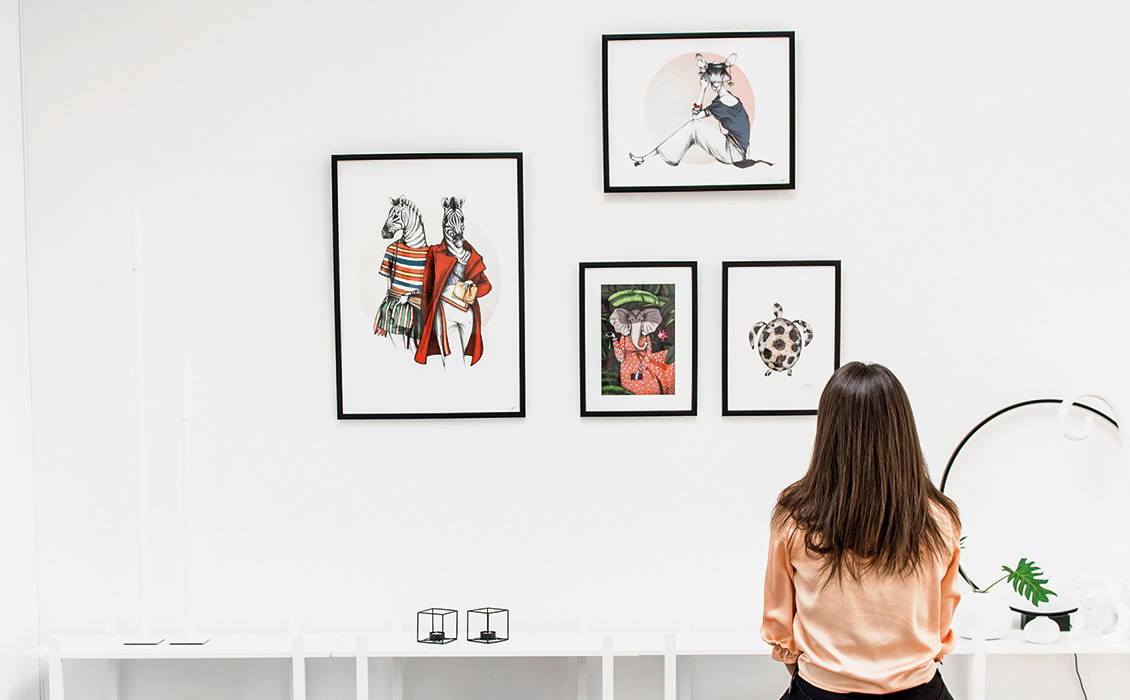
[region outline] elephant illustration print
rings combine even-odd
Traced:
[[[605,329],[602,340],[602,395],[653,395],[674,394],[676,377],[675,352],[675,286],[664,284],[615,285],[605,284],[601,286],[602,320]]]

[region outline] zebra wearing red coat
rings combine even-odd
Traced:
[[[483,258],[463,236],[464,231],[463,200],[452,197],[443,199],[444,213],[443,222],[444,242],[428,248],[425,265],[423,289],[424,301],[420,343],[416,349],[415,360],[424,365],[430,356],[438,354],[445,365],[447,356],[457,353],[464,362],[473,365],[480,361],[483,351],[480,309],[478,299],[491,291],[492,286],[485,273],[486,267]]]

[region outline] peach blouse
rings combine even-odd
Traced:
[[[831,692],[891,693],[929,682],[936,672],[935,664],[953,649],[955,638],[950,625],[961,594],[955,588],[959,564],[959,534],[947,516],[938,515],[951,546],[949,556],[924,565],[917,577],[883,577],[868,573],[859,585],[848,578],[823,585],[819,558],[808,553],[794,520],[771,532],[764,591],[762,638],[773,646],[773,658],[786,663],[798,663],[800,676],[815,686]]]

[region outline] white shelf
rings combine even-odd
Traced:
[[[128,637],[93,634],[65,635],[58,637],[60,658],[96,660],[189,659],[249,659],[292,658],[292,635],[281,634],[212,634],[207,644],[198,646],[162,644],[150,646],[124,644]],[[479,658],[502,657],[594,657],[603,655],[604,636],[600,634],[523,634],[505,642],[487,645],[460,640],[446,645],[421,644],[412,640],[411,633],[365,633],[368,656],[374,658]],[[1130,654],[1130,642],[1108,642],[1096,637],[1082,638],[1062,637],[1051,645],[1028,644],[1015,629],[1006,638],[978,643],[960,638],[953,655],[981,653],[988,655],[1109,654]],[[681,656],[769,656],[772,649],[761,640],[757,630],[741,631],[680,633],[675,635],[674,654]],[[356,656],[357,633],[301,634],[304,658],[352,658]],[[668,653],[667,635],[660,633],[625,633],[612,635],[612,653],[616,656],[661,656]],[[42,644],[26,652],[31,658],[47,658],[47,644]]]
[[[277,659],[292,658],[294,651],[292,634],[222,634],[207,636],[209,641],[202,645],[171,645],[167,640],[157,645],[127,645],[128,635],[79,634],[58,636],[59,658],[63,660],[108,660],[179,659]],[[341,635],[333,634],[306,634],[298,635],[302,642],[302,656],[306,658],[329,658]],[[28,656],[41,659],[48,657],[48,644],[42,644],[28,651]]]
[[[967,639],[959,639],[951,655],[1007,655],[1102,654],[1130,654],[1130,642],[1109,642],[1097,637],[1084,637],[1063,634],[1054,644],[1033,644],[1025,641],[1020,630],[1013,630],[1002,639],[977,643]],[[758,630],[676,633],[673,654],[680,656],[771,656],[772,648],[762,641]],[[665,634],[618,634],[614,636],[614,653],[618,656],[661,656],[668,653]]]
[[[678,656],[770,656],[772,648],[761,640],[759,630],[732,630],[709,632],[686,632],[674,634],[656,633],[626,633],[613,635],[613,651],[616,656],[665,656],[672,653]]]
[[[1130,654],[1130,642],[1109,642],[1097,637],[1078,637],[1062,635],[1055,643],[1046,645],[1027,643],[1019,630],[1013,630],[1005,638],[977,643],[966,639],[960,639],[953,653],[958,654],[1013,655],[1094,654]]]
[[[521,634],[505,642],[487,645],[460,640],[444,645],[416,643],[412,633],[280,634],[214,634],[205,646],[173,645],[166,642],[154,646],[127,645],[128,636],[62,635],[27,652],[30,657],[47,659],[51,700],[62,700],[63,660],[101,660],[109,662],[152,659],[291,659],[293,699],[305,699],[305,661],[311,658],[342,658],[355,660],[358,698],[369,698],[368,659],[392,659],[396,687],[403,682],[402,664],[405,659],[480,658],[572,658],[578,662],[578,698],[587,697],[588,658],[600,659],[602,700],[612,700],[615,657],[658,656],[663,658],[665,699],[672,700],[677,696],[677,657],[742,656],[770,656],[771,650],[756,630],[718,632],[590,634]],[[960,638],[952,654],[972,659],[968,698],[982,700],[986,697],[986,660],[1001,655],[1130,654],[1130,642],[1108,642],[1100,638],[1065,635],[1053,645],[1038,645],[1025,642],[1019,629],[1000,640],[977,642]]]
[[[593,657],[602,655],[603,637],[596,634],[525,634],[515,639],[493,644],[481,644],[460,639],[445,645],[419,643],[414,640],[410,633],[373,633],[365,634],[367,656],[371,658],[460,658],[523,657]],[[333,650],[333,658],[354,658],[357,654],[357,634],[344,634]]]

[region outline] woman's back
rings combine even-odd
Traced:
[[[774,658],[798,666],[800,681],[823,692],[885,694],[921,687],[930,691],[922,697],[944,697],[932,685],[943,686],[934,666],[953,648],[952,617],[960,597],[955,588],[958,573],[960,526],[956,507],[930,482],[908,399],[901,384],[885,367],[854,362],[836,371],[821,396],[813,455],[806,475],[782,491],[773,513],[766,579],[762,635],[774,648]]]
[[[958,533],[946,514],[938,512],[936,516],[951,545],[951,555],[927,561],[912,575],[865,572],[858,581],[848,578],[828,581],[823,558],[806,550],[794,520],[787,520],[771,532],[769,564],[766,573],[762,636],[775,646],[775,659],[798,664],[800,676],[817,687],[834,692],[890,693],[928,683],[935,674],[935,663],[952,650],[955,636],[949,626],[960,597],[955,588],[958,571]]]

